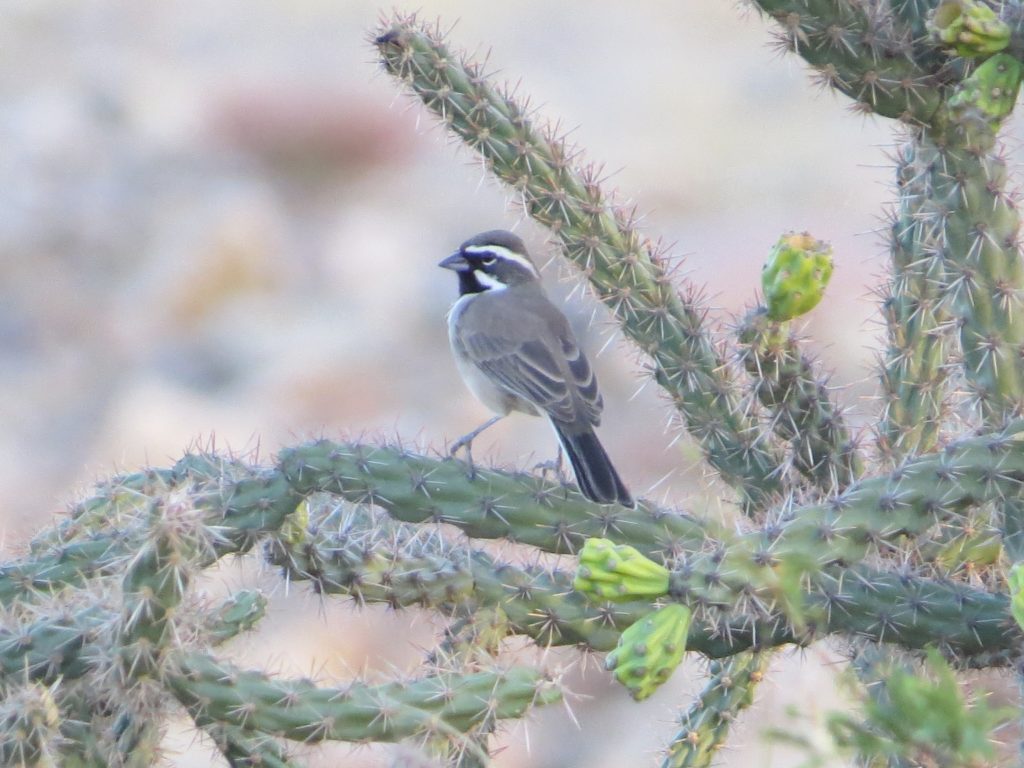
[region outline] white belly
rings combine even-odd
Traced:
[[[490,410],[497,415],[506,415],[514,410],[536,415],[540,415],[538,410],[529,402],[494,383],[486,374],[460,352],[460,346],[456,343],[455,328],[457,320],[470,301],[478,298],[478,294],[468,294],[459,298],[452,307],[448,314],[449,339],[456,365],[462,379],[473,395]]]

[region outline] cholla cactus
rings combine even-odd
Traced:
[[[672,276],[664,251],[645,236],[577,152],[433,28],[405,15],[386,20],[372,37],[382,65],[469,147],[551,235],[649,361],[649,370],[746,517],[737,526],[640,501],[635,509],[595,505],[559,480],[530,473],[468,467],[386,444],[315,442],[286,449],[267,467],[197,452],[172,466],[112,479],[0,571],[1,754],[6,764],[149,765],[159,760],[161,727],[173,710],[185,711],[232,765],[294,765],[288,744],[332,740],[417,743],[435,764],[486,764],[495,727],[562,697],[556,670],[501,663],[502,640],[512,636],[606,653],[616,676],[640,699],[653,693],[687,652],[712,659],[707,686],[680,718],[680,731],[665,749],[664,766],[708,766],[766,674],[774,649],[830,637],[842,638],[869,693],[862,717],[843,720],[836,739],[872,765],[963,764],[994,759],[992,729],[1006,713],[966,703],[942,657],[959,668],[1020,668],[1024,547],[1024,280],[1017,240],[1019,220],[996,135],[1017,99],[1024,48],[1024,8],[963,0],[756,0],[784,43],[861,111],[897,120],[906,140],[896,156],[890,275],[881,308],[889,333],[878,367],[883,401],[871,441],[852,432],[787,322],[822,300],[832,255],[810,235],[783,236],[765,269],[765,301],[739,322],[732,351],[716,343],[697,289]],[[355,679],[336,689],[239,668],[218,656],[218,646],[261,621],[265,604],[259,593],[242,591],[215,605],[200,599],[193,586],[199,573],[222,557],[256,550],[288,580],[310,581],[321,594],[437,612],[449,625],[417,678],[373,684]],[[579,566],[526,564],[496,556],[480,540],[500,540],[579,559]],[[911,725],[967,737],[927,739]],[[452,538],[435,524],[444,522],[465,534]],[[931,656],[923,677],[917,660]]]

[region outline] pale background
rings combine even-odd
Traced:
[[[265,455],[311,435],[396,435],[438,449],[488,415],[464,390],[448,357],[443,319],[456,285],[435,263],[469,235],[494,227],[515,228],[546,263],[545,235],[520,215],[467,151],[456,148],[377,66],[368,39],[383,5],[353,0],[140,3],[8,0],[0,8],[0,509],[4,548],[11,553],[98,477],[147,464],[166,466],[196,441]],[[806,327],[857,423],[870,423],[878,329],[873,291],[884,269],[884,245],[876,232],[890,191],[886,155],[894,143],[889,124],[849,114],[844,99],[814,91],[801,63],[772,49],[766,22],[728,2],[473,2],[418,0],[423,17],[443,19],[456,46],[493,53],[490,62],[609,169],[622,196],[640,205],[647,233],[673,242],[689,279],[707,286],[715,321],[727,322],[754,298],[762,257],[780,232],[805,229],[835,245],[833,287]],[[602,435],[633,490],[700,511],[713,503],[716,487],[703,484],[692,446],[678,437],[653,386],[644,386],[635,354],[612,333],[603,311],[553,264],[545,270],[596,361],[608,406]],[[637,706],[592,663],[584,676],[570,668],[574,718],[555,706],[511,730],[499,766],[656,765],[676,711],[702,683],[694,664],[646,703]],[[300,586],[275,594],[268,626],[233,649],[240,658],[294,675],[314,672],[329,682],[361,669],[380,679],[393,667],[413,673],[436,628],[427,621],[319,601]],[[728,766],[792,766],[800,758],[759,738],[764,727],[786,724],[788,705],[816,718],[840,699],[831,682],[835,650],[818,647],[780,660],[721,758]],[[539,421],[519,416],[490,431],[476,450],[504,463],[526,465],[552,457],[551,432]],[[206,745],[177,727],[167,739],[169,765],[215,765]],[[396,750],[341,747],[309,764],[388,765]],[[252,566],[224,567],[228,584],[252,584]],[[575,653],[546,656],[553,669],[570,662]]]

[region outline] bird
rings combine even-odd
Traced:
[[[503,229],[483,232],[463,242],[456,251],[437,265],[457,273],[459,296],[448,313],[449,340],[460,376],[472,394],[496,415],[450,445],[450,456],[464,447],[472,468],[471,443],[480,433],[514,411],[548,418],[557,436],[561,449],[567,454],[582,495],[596,503],[636,506],[595,432],[604,407],[594,372],[563,313],[545,294],[539,273],[521,238]]]

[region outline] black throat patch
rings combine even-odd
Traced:
[[[479,293],[486,291],[488,287],[480,282],[477,277],[475,270],[461,270],[457,272],[459,283],[459,289],[460,295]]]

